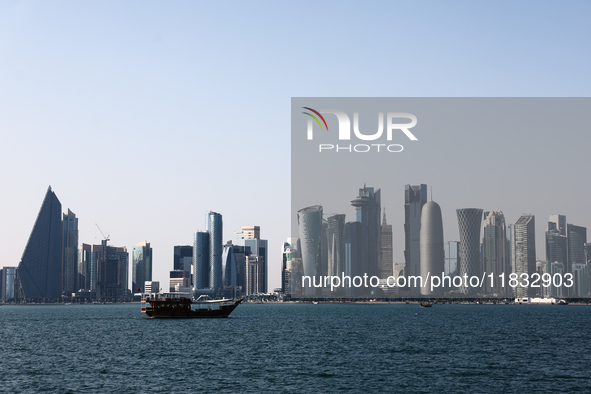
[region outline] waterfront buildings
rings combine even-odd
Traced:
[[[258,293],[267,293],[268,271],[268,244],[266,240],[260,238],[260,226],[244,226],[242,227],[244,247],[250,249],[250,256],[258,255],[257,262],[257,267],[256,271],[258,276],[256,280],[257,286],[252,288]],[[254,283],[252,278],[253,272],[247,272],[247,278],[251,278],[251,283]],[[248,284],[247,285],[247,289],[249,289]],[[247,292],[246,294],[252,294]]]
[[[90,285],[92,283],[96,284],[96,268],[94,271],[94,280],[91,281],[92,273],[93,273],[92,269],[91,246],[87,244],[81,244],[78,250],[79,255],[78,260],[78,275],[77,286],[78,290],[89,290],[92,288],[97,288]]]
[[[194,282],[193,259],[193,246],[188,245],[184,246],[174,246],[173,267],[174,270],[183,270],[189,272],[191,275],[191,283],[193,286]]]
[[[17,270],[17,297],[28,299],[47,299],[51,301],[60,298],[62,291],[62,239],[63,233],[61,203],[50,186],[47,191],[40,210],[27,243]]]
[[[423,205],[421,216],[420,243],[420,273],[423,285],[420,289],[420,295],[436,296],[443,294],[443,286],[435,287],[432,289],[430,285],[429,276],[440,275],[444,272],[444,255],[443,224],[440,206],[432,200]]]
[[[78,270],[78,220],[73,212],[69,208],[67,214],[63,214],[63,240],[62,263],[62,294],[71,297],[78,289],[80,287],[77,282]]]
[[[297,213],[297,220],[300,238],[301,248],[301,254],[302,258],[304,275],[312,277],[319,275],[318,268],[321,263],[321,246],[322,228],[323,210],[322,206],[316,205],[300,209]],[[307,295],[315,295],[317,289],[313,287],[306,287],[303,292]]]
[[[515,272],[518,277],[519,285],[515,287],[515,291],[516,297],[530,297],[536,295],[534,289],[528,286],[524,288],[525,282],[521,275],[526,273],[528,280],[536,270],[535,227],[535,217],[531,214],[524,214],[514,223],[515,261]]]
[[[230,240],[224,246],[222,257],[222,267],[223,285],[224,287],[231,286],[239,286],[238,266],[236,258],[234,254],[234,246]]]
[[[171,270],[169,278],[169,292],[190,292],[191,289],[190,284],[190,275],[187,271],[181,270]]]
[[[585,263],[585,258],[584,245],[587,239],[587,231],[585,227],[567,223],[566,227],[567,243],[567,272],[574,273],[573,266],[575,264],[581,264]]]
[[[0,301],[4,303],[17,297],[16,288],[16,283],[17,267],[3,267],[0,271]]]
[[[444,243],[444,255],[445,259],[444,266],[444,271],[446,275],[457,275],[459,268],[459,255],[460,251],[459,246],[460,243],[457,241],[449,241]]]
[[[483,210],[476,208],[465,208],[456,210],[458,219],[460,242],[460,267],[459,276],[467,275],[469,277],[476,276],[480,278],[481,274],[480,259],[480,230]],[[462,286],[461,291],[467,294],[475,295],[479,289],[471,286]]]
[[[159,293],[160,289],[160,282],[158,281],[146,281],[144,284],[144,289],[145,293]]]
[[[386,219],[386,213],[384,208],[383,218],[381,228],[381,279],[386,279],[393,275],[393,238],[392,225],[388,225]]]
[[[136,244],[133,248],[132,277],[132,291],[135,293],[144,293],[145,291],[144,285],[146,281],[152,281],[152,249],[147,241],[143,241],[143,242]]]
[[[193,260],[194,284],[195,289],[205,289],[209,288],[209,259],[210,255],[209,251],[210,243],[210,237],[209,232],[199,231],[194,234]]]
[[[360,190],[357,197],[351,201],[351,205],[355,207],[356,215],[356,221],[360,223],[359,249],[362,269],[369,277],[374,276],[380,277],[381,271],[381,226],[380,222],[381,218],[381,190],[365,186]]]
[[[344,272],[343,266],[344,262],[344,241],[345,219],[345,214],[336,214],[328,217],[327,220],[325,237],[326,235],[327,263],[327,275],[336,276],[340,276],[342,272]]]
[[[209,287],[214,289],[223,287],[222,272],[222,263],[223,243],[222,239],[223,235],[223,228],[222,215],[218,213],[209,211],[206,215],[206,230],[209,234]]]
[[[494,274],[495,280],[491,288],[491,280],[486,280],[483,286],[484,292],[488,294],[494,294],[502,296],[506,294],[506,286],[502,287],[500,280],[497,280],[501,274],[505,273],[506,278],[508,272],[506,260],[507,254],[506,230],[504,214],[500,211],[493,211],[488,213],[484,220],[483,237],[483,269],[486,275]]]
[[[407,184],[405,187],[405,221],[404,225],[405,237],[405,249],[404,253],[405,259],[405,265],[404,274],[407,278],[410,276],[420,276],[420,237],[421,215],[423,206],[427,201],[427,184],[413,185]],[[411,294],[418,294],[419,288],[409,288]]]
[[[301,293],[302,279],[303,273],[302,260],[299,254],[298,247],[299,249],[299,238],[288,238],[282,247],[282,293],[285,294],[298,295]]]

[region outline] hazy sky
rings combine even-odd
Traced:
[[[591,91],[590,2],[477,2],[469,1],[397,2],[393,1],[355,2],[333,1],[264,2],[48,1],[0,1],[0,182],[3,191],[0,207],[0,266],[17,266],[48,185],[53,187],[65,211],[69,208],[79,216],[80,243],[100,243],[96,222],[110,236],[112,245],[129,247],[146,239],[154,248],[154,279],[167,284],[173,257],[173,245],[191,244],[193,231],[204,228],[204,213],[211,210],[223,213],[225,241],[244,225],[261,225],[261,236],[269,240],[269,289],[280,286],[280,248],[290,231],[290,97],[329,97],[588,96]],[[562,161],[559,153],[552,157],[531,152],[534,159]],[[569,187],[555,191],[557,200],[570,193]],[[580,157],[582,167],[589,163],[587,156]],[[581,135],[581,144],[588,144],[590,138]]]

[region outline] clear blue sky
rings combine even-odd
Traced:
[[[100,236],[94,222],[111,236],[111,245],[128,247],[147,239],[154,248],[154,279],[167,284],[174,244],[190,244],[193,232],[204,227],[204,212],[211,210],[223,213],[225,240],[230,240],[241,225],[260,225],[262,236],[269,240],[270,288],[280,286],[280,247],[290,230],[290,98],[300,96],[501,96],[590,96],[591,50],[591,2],[510,1],[490,2],[458,1],[401,2],[391,1],[348,2],[340,1],[257,2],[55,1],[0,1],[0,183],[2,187],[0,210],[0,266],[17,266],[47,187],[51,184],[66,211],[69,207],[80,219],[80,243],[99,243]]]

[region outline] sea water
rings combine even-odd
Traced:
[[[126,305],[0,306],[0,392],[48,392],[71,393],[107,392],[161,393],[182,392],[389,392],[498,393],[591,391],[591,308],[586,306],[480,305],[435,305],[431,308],[421,308],[416,304],[241,304],[228,319],[147,319],[142,315],[138,304]]]

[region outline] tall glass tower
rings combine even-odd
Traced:
[[[460,243],[460,267],[459,276],[467,275],[469,277],[476,276],[480,278],[482,271],[480,264],[480,230],[482,219],[483,210],[475,208],[466,208],[462,209],[457,209],[457,214],[459,227]],[[476,294],[478,289],[470,286],[464,286],[464,282],[461,288],[462,292],[472,295]]]
[[[524,287],[520,286],[526,282],[521,280],[521,274],[527,274],[529,279],[536,270],[535,228],[535,215],[527,214],[522,216],[514,223],[515,263],[515,273],[518,275],[519,285],[515,287],[516,297],[526,297],[535,295],[535,289],[528,287]],[[528,282],[531,284],[531,280]]]
[[[505,278],[508,278],[509,271],[507,268],[506,256],[507,257],[506,227],[504,214],[500,211],[493,211],[488,213],[484,220],[483,239],[483,268],[487,275],[493,272],[496,279],[499,274],[505,273]],[[506,293],[507,285],[503,288],[499,280],[495,279],[494,286],[490,287],[490,280],[485,281],[483,285],[483,289],[485,293],[491,293],[504,296]]]
[[[364,266],[365,273],[369,276],[375,276],[380,277],[381,271],[381,192],[380,188],[374,191],[374,187],[367,187],[364,185],[363,189],[359,189],[359,196],[350,203],[356,208],[356,219],[361,225],[360,243],[361,262]]]
[[[50,186],[47,191],[40,210],[27,243],[17,270],[17,274],[19,286],[19,296],[26,298],[45,298],[52,300],[60,297],[62,293],[62,240],[63,234],[61,204]]]
[[[404,226],[405,234],[405,252],[404,250],[405,262],[404,274],[408,279],[408,276],[420,276],[420,240],[421,214],[423,206],[427,201],[427,184],[413,185],[407,184],[405,187],[405,222]],[[418,294],[420,289],[416,288],[410,288],[411,294]]]
[[[210,255],[209,251],[210,243],[210,234],[207,232],[199,231],[194,234],[193,258],[194,284],[195,289],[205,289],[209,288],[209,259]]]
[[[209,233],[209,288],[220,288],[223,286],[222,267],[223,241],[223,230],[222,215],[218,213],[209,211],[206,215],[206,229]]]
[[[145,241],[135,245],[133,248],[132,277],[132,293],[145,293],[145,281],[152,281],[152,249],[147,241]]]
[[[317,205],[304,208],[297,212],[297,216],[299,235],[301,246],[301,253],[303,264],[303,275],[313,277],[319,275],[318,270],[321,263],[321,248],[322,226],[323,210],[322,206]],[[303,290],[306,295],[315,295],[317,290],[313,287],[308,287]]]
[[[62,263],[62,291],[65,296],[70,296],[80,288],[81,286],[77,284],[78,246],[78,220],[73,212],[68,208],[68,213],[63,215],[63,240]]]

